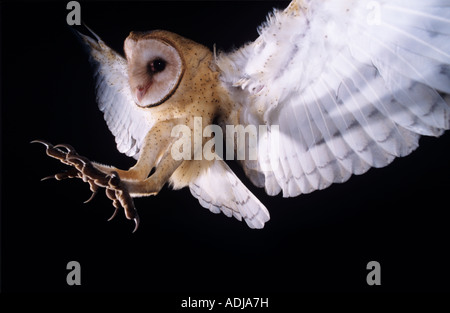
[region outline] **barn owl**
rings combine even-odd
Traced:
[[[188,158],[175,158],[173,153],[182,136],[173,129],[180,125],[186,126],[192,133],[204,131],[208,125],[219,125],[225,131],[226,126],[263,126],[256,143],[257,158],[239,160],[246,174],[254,185],[265,188],[266,194],[293,197],[347,181],[353,174],[360,175],[372,167],[385,167],[397,157],[405,156],[417,149],[420,135],[439,136],[450,127],[450,0],[444,0],[353,0],[342,1],[320,0],[293,0],[285,10],[275,10],[258,30],[259,38],[232,52],[216,52],[181,36],[167,31],[131,32],[124,42],[125,57],[112,50],[96,34],[80,36],[88,48],[95,72],[98,105],[116,141],[118,150],[138,161],[131,169],[124,170],[94,162],[78,154],[69,144],[54,145],[42,140],[35,141],[45,145],[47,154],[70,166],[66,172],[54,175],[56,179],[79,178],[88,183],[94,194],[103,187],[116,208],[113,218],[122,207],[127,218],[139,225],[139,218],[132,198],[157,194],[166,183],[177,189],[187,187],[205,209],[244,221],[252,228],[262,228],[269,219],[269,211],[245,186],[231,170],[216,150],[212,149],[215,158],[192,158],[196,150],[204,148],[210,138],[203,136],[200,143],[187,136],[182,143],[189,147]]]

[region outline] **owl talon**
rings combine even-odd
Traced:
[[[31,143],[39,143],[44,145],[45,147],[46,145],[46,154],[51,157],[55,158],[59,160],[63,163],[68,164],[65,162],[66,154],[67,153],[65,153],[59,149],[55,148],[52,144],[46,141],[42,140],[33,140],[35,141],[31,141]]]
[[[85,201],[84,200],[84,204],[86,204],[90,202],[94,198],[97,193],[97,191],[93,191],[90,197]]]
[[[139,214],[138,216],[136,213],[136,217],[133,219],[135,223],[135,227],[133,231],[131,232],[134,233],[137,231],[137,230],[139,226],[140,222]]]
[[[38,140],[34,140],[29,143],[40,143],[48,147],[50,146],[54,146],[52,144],[44,140],[42,140],[36,139]]]
[[[51,179],[61,180],[69,178],[74,178],[79,177],[79,172],[74,168],[70,168],[70,169],[64,172],[51,175],[45,177],[40,180],[43,181]]]
[[[67,154],[73,153],[76,154],[76,151],[75,150],[71,145],[67,144],[58,144],[52,147],[56,149],[59,148],[65,148],[67,150]]]
[[[127,219],[133,219],[135,223],[135,227],[133,233],[137,230],[140,220],[132,198],[128,192],[125,185],[122,184],[119,174],[117,172],[105,173],[95,167],[89,159],[83,156],[80,156],[72,146],[68,144],[59,144],[55,146],[48,142],[43,140],[35,140],[30,143],[39,143],[46,146],[46,154],[54,158],[67,165],[72,166],[67,171],[45,177],[41,180],[47,180],[52,178],[59,180],[70,178],[79,178],[88,183],[92,192],[91,196],[84,203],[90,202],[96,195],[99,187],[105,188],[107,197],[112,200],[115,211],[108,221],[112,220],[117,214],[120,208],[123,208]]]
[[[52,179],[56,179],[55,175],[51,175],[44,177],[40,180],[43,181],[44,181]]]
[[[114,219],[114,218],[117,214],[118,210],[119,212],[119,207],[115,207],[115,209],[112,216],[107,220],[108,222]]]

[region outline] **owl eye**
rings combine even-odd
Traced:
[[[158,58],[149,63],[148,67],[148,71],[153,74],[155,74],[164,71],[164,70],[166,67],[167,62],[165,60]]]

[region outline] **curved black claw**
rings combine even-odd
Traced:
[[[70,152],[74,153],[76,152],[74,148],[71,145],[67,144],[58,144],[53,147],[54,148],[65,148],[67,151],[67,153],[72,153]]]
[[[112,216],[107,220],[108,222],[114,219],[114,218],[117,214],[118,210],[119,212],[119,207],[115,207],[115,210]]]
[[[85,204],[90,202],[96,195],[98,191],[98,187],[99,188],[94,182],[90,181],[88,181],[88,183],[90,187],[90,189],[92,193],[89,199],[88,199],[84,202]]]
[[[44,145],[48,148],[53,148],[53,145],[50,143],[44,140],[34,140],[29,143],[39,143]]]
[[[46,145],[46,154],[51,157],[55,158],[59,160],[63,163],[68,164],[65,160],[66,158],[67,153],[63,152],[63,151],[56,148],[50,143],[46,141],[42,140],[34,140],[30,142],[33,143],[39,143],[44,145],[45,147]]]
[[[74,178],[79,177],[79,172],[75,168],[71,168],[61,173],[59,173],[52,175],[47,176],[41,179],[41,181],[43,181],[51,179],[61,180],[69,178]]]
[[[135,227],[132,233],[135,233],[137,230],[139,226],[140,222],[139,214],[138,216],[137,213],[134,219],[133,219],[135,223]]]
[[[44,177],[40,180],[43,181],[51,179],[56,179],[55,175],[51,175]]]
[[[69,151],[67,155],[67,160],[75,166],[82,167],[91,163],[91,161],[87,158],[83,156],[78,155],[75,151]]]
[[[86,204],[90,202],[94,198],[97,193],[97,190],[96,190],[94,191],[93,191],[90,197],[85,201],[84,200],[84,204]]]

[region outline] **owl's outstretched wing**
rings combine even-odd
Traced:
[[[449,101],[442,98],[450,92],[450,0],[388,0],[368,1],[294,0],[286,10],[274,12],[259,30],[260,38],[232,53],[218,55],[217,65],[221,72],[221,79],[235,102],[241,105],[240,124],[268,124],[269,131],[259,142],[258,161],[244,161],[244,169],[255,185],[265,187],[268,194],[274,195],[282,191],[284,196],[295,196],[328,187],[331,183],[347,181],[352,174],[362,174],[372,167],[382,167],[392,162],[394,158],[407,155],[417,147],[420,135],[438,136],[449,128],[450,112]],[[270,130],[272,125],[279,125],[278,141]]]
[[[104,117],[109,129],[115,137],[118,150],[126,155],[137,159],[144,140],[145,136],[152,127],[154,123],[150,112],[135,105],[131,93],[128,80],[127,63],[123,57],[109,47],[96,35],[91,31],[95,39],[83,34],[79,33],[78,34],[89,49],[91,62],[94,66],[94,77],[96,81],[96,92],[99,109],[104,113]]]
[[[194,180],[190,182],[189,187],[193,196],[198,199],[201,205],[216,214],[222,212],[229,217],[234,217],[240,221],[244,219],[249,227],[258,229],[263,228],[265,223],[269,220],[269,213],[265,206],[252,194],[233,172],[223,160],[216,160],[208,168]]]

